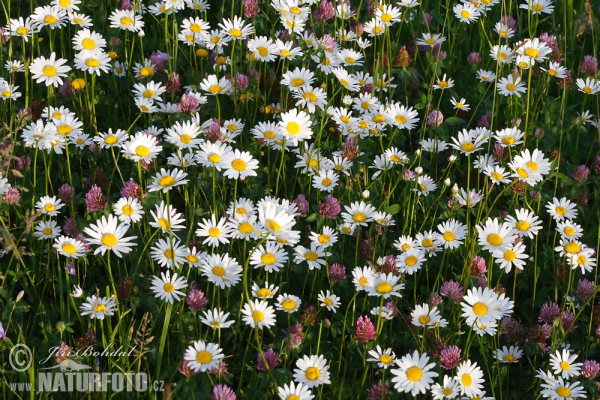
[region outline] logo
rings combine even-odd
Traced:
[[[17,344],[11,348],[9,355],[9,363],[13,370],[17,372],[23,372],[27,370],[31,365],[33,361],[32,353],[30,349],[27,345],[23,344]]]

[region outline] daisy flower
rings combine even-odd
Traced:
[[[217,367],[224,356],[221,349],[218,344],[212,343],[206,343],[200,340],[201,341],[196,341],[188,347],[184,356],[184,360],[190,361],[187,366],[196,372],[204,372],[209,371],[213,368]]]
[[[122,152],[125,156],[130,158],[132,161],[137,162],[143,161],[147,163],[151,162],[161,152],[163,147],[157,144],[157,138],[144,132],[138,132],[131,138],[122,144]]]
[[[442,319],[436,306],[430,309],[428,303],[423,303],[425,304],[415,306],[415,308],[411,314],[411,320],[412,324],[418,327],[426,327],[429,329],[440,327],[445,327],[449,323],[444,319]]]
[[[492,254],[497,264],[499,264],[501,269],[504,269],[506,273],[510,272],[513,266],[519,270],[523,270],[523,268],[526,263],[526,260],[530,257],[525,253],[525,245],[519,242],[512,245],[504,250],[494,250]]]
[[[312,85],[314,81],[314,73],[309,70],[310,69],[296,67],[293,71],[288,71],[282,75],[282,79],[280,83],[286,86],[292,91],[296,91],[302,88],[308,87]]]
[[[327,171],[322,170],[317,174],[313,176],[313,187],[324,192],[331,193],[337,185],[339,178],[335,170],[331,170]]]
[[[152,281],[152,285],[150,288],[154,293],[156,297],[169,303],[174,303],[174,301],[179,301],[181,297],[186,297],[185,293],[180,290],[188,286],[186,278],[182,276],[178,278],[176,272],[171,278],[170,271],[165,271],[167,272],[161,273],[161,277],[155,276]]]
[[[501,78],[497,84],[497,86],[499,93],[505,96],[510,96],[515,95],[520,98],[522,93],[524,93],[528,90],[524,82],[522,82],[520,77],[514,79],[513,75],[509,75],[505,78]]]
[[[83,50],[75,55],[74,62],[74,68],[91,74],[96,73],[99,77],[102,72],[106,73],[113,68],[110,66],[111,60],[107,54],[100,50],[96,50],[92,51],[88,50]]]
[[[513,147],[524,142],[521,140],[524,136],[524,132],[515,127],[511,128],[508,128],[494,132],[494,136],[501,146],[505,148],[508,147]]]
[[[0,97],[4,100],[15,100],[21,97],[21,92],[17,92],[17,89],[20,87],[15,85],[6,83],[4,85],[0,80]]]
[[[216,247],[222,244],[229,243],[229,229],[226,225],[226,218],[220,218],[218,224],[213,213],[210,220],[204,219],[200,222],[198,224],[200,228],[196,230],[196,235],[200,237],[206,237],[202,243],[212,247]]]
[[[577,212],[576,205],[570,201],[565,197],[561,198],[560,200],[554,197],[552,201],[546,204],[546,208],[548,212],[553,218],[557,222],[561,222],[564,220],[571,220],[577,217]]]
[[[265,327],[270,329],[271,326],[275,325],[275,312],[272,306],[268,305],[266,301],[258,299],[245,304],[241,314],[245,315],[242,318],[244,322],[253,328],[257,327],[262,330]]]
[[[562,238],[566,238],[570,240],[575,240],[579,238],[583,235],[583,230],[580,225],[575,223],[568,219],[558,223],[556,229],[558,231]]]
[[[161,97],[166,91],[166,87],[163,87],[161,83],[156,83],[153,81],[149,81],[147,84],[138,83],[133,86],[132,93],[134,96],[151,100],[161,102],[163,101]]]
[[[331,383],[330,378],[329,367],[327,364],[327,360],[321,355],[312,355],[310,356],[304,355],[303,358],[297,360],[296,365],[297,369],[294,369],[294,380],[300,384],[302,384],[309,388],[313,388],[319,386]]]
[[[51,239],[56,237],[61,234],[61,228],[57,224],[57,222],[53,220],[47,221],[42,221],[37,224],[35,228],[34,236],[38,237],[38,240]],[[1,184],[2,179],[0,179]]]
[[[221,160],[224,155],[232,151],[232,148],[226,144],[219,141],[213,143],[206,141],[200,145],[200,150],[196,154],[196,159],[198,163],[206,167],[215,167],[217,171],[221,171],[222,163],[221,165]]]
[[[475,323],[489,325],[494,323],[502,317],[498,295],[489,288],[474,288],[468,290],[461,303],[462,311],[463,311],[462,315],[466,320],[467,325],[471,326],[475,324]]]
[[[309,387],[301,383],[297,384],[293,381],[288,384],[278,387],[278,395],[281,400],[312,400],[315,396],[311,394]]]
[[[58,252],[60,254],[66,257],[76,259],[84,255],[85,255],[85,250],[84,245],[81,241],[65,236],[61,236],[56,238],[53,246]]]
[[[248,49],[251,53],[251,57],[253,57],[257,60],[264,62],[271,62],[276,61],[279,50],[276,44],[272,40],[265,36],[259,36],[248,41],[247,44]]]
[[[162,232],[165,233],[171,231],[178,231],[186,228],[182,223],[185,222],[185,218],[180,218],[182,214],[177,212],[175,208],[171,205],[166,205],[164,201],[161,201],[160,205],[156,205],[156,214],[154,211],[150,211],[154,221],[150,222],[150,226],[156,228],[162,229]]]
[[[494,31],[498,33],[500,37],[508,39],[513,37],[515,33],[514,29],[510,28],[510,26],[505,23],[501,22],[497,22],[494,27]]]
[[[556,78],[561,79],[565,78],[567,70],[566,67],[562,66],[557,62],[549,62],[549,64],[547,68],[539,68],[544,71],[549,75]]]
[[[550,365],[555,375],[559,375],[564,379],[569,379],[580,375],[582,363],[575,363],[577,358],[577,354],[571,354],[570,350],[566,349],[562,349],[562,353],[559,349],[553,354],[550,355]]]
[[[277,292],[280,288],[273,284],[269,285],[266,281],[263,287],[262,287],[253,282],[251,294],[255,297],[265,300],[272,298]]]
[[[256,215],[256,211],[252,200],[241,197],[231,202],[227,211],[227,213],[237,219],[241,220],[245,220]]]
[[[64,205],[61,200],[55,196],[49,197],[51,196],[42,196],[35,206],[37,210],[42,212],[42,213],[50,216],[54,216],[58,215],[59,211]]]
[[[32,79],[35,79],[37,83],[45,82],[46,86],[52,86],[57,87],[63,84],[63,80],[61,78],[66,77],[71,68],[66,64],[67,60],[60,58],[56,60],[56,53],[53,52],[47,60],[44,56],[37,57],[29,66],[29,70],[32,75]]]
[[[266,272],[277,272],[283,268],[288,259],[286,251],[282,249],[278,243],[274,242],[267,242],[266,246],[260,245],[250,257],[250,264],[254,266],[254,268],[259,268],[264,267]]]
[[[303,111],[297,111],[295,108],[289,111],[281,114],[281,119],[278,123],[279,133],[285,140],[290,142],[296,147],[299,142],[312,138],[312,124],[309,115]]]
[[[463,239],[465,238],[467,229],[466,230],[466,225],[462,224],[455,220],[451,219],[440,224],[437,227],[441,235],[440,242],[443,244],[444,248],[453,249],[458,247],[463,244]]]
[[[351,203],[350,207],[344,206],[346,212],[342,213],[341,215],[344,220],[349,223],[363,226],[367,226],[369,222],[373,221],[373,216],[376,211],[375,207],[362,201]]]
[[[235,322],[234,320],[226,321],[230,314],[231,313],[225,313],[221,310],[217,308],[212,309],[214,310],[203,311],[204,317],[199,316],[200,321],[204,324],[214,329],[224,329],[232,326]]]
[[[375,275],[373,271],[369,266],[362,267],[364,268],[359,267],[355,267],[352,272],[353,278],[353,282],[355,286],[357,291],[367,290],[365,289],[368,285],[372,285]]]
[[[483,173],[490,178],[492,184],[501,184],[499,183],[508,184],[512,181],[508,180],[509,174],[503,167],[497,166],[486,165],[483,169]]]
[[[238,283],[241,277],[242,269],[240,265],[237,262],[235,258],[230,258],[228,254],[221,255],[215,254],[205,256],[201,267],[203,276],[207,277],[208,281],[218,286],[222,289],[233,286]]]
[[[23,17],[19,17],[16,19],[10,19],[7,27],[8,27],[11,36],[21,37],[24,41],[28,43],[28,39],[35,33],[39,33],[39,28],[34,20],[29,17],[24,20]]]
[[[419,356],[419,352],[415,350],[413,354],[407,354],[398,361],[396,363],[398,367],[391,370],[391,372],[394,376],[392,380],[395,389],[401,392],[411,393],[413,397],[420,393],[425,394],[430,387],[438,373],[430,370],[436,367],[434,363],[428,364],[430,359],[425,352]]]
[[[424,46],[426,45],[432,47],[432,48],[438,44],[444,43],[443,42],[447,39],[444,37],[440,35],[442,34],[432,34],[426,32],[422,34],[422,38],[420,38],[416,40],[416,44],[419,46]]]
[[[224,19],[222,23],[219,23],[219,27],[233,40],[240,40],[245,39],[250,36],[254,33],[254,29],[252,24],[246,24],[242,18],[235,15],[233,20],[229,19]]]
[[[308,264],[309,270],[317,269],[320,270],[322,266],[326,265],[325,257],[329,257],[331,253],[325,251],[325,247],[322,246],[314,242],[311,242],[310,250],[302,246],[297,246],[295,249],[295,253],[294,262],[299,263],[305,262]]]
[[[309,238],[312,242],[316,244],[325,248],[331,246],[336,243],[338,239],[336,231],[332,228],[325,226],[323,229],[322,233],[312,232]]]
[[[526,3],[520,4],[519,8],[531,11],[532,15],[545,13],[546,14],[551,14],[554,9],[554,5],[552,5],[552,0],[526,0]]]
[[[38,28],[48,26],[52,29],[61,28],[65,26],[67,22],[67,15],[66,10],[62,8],[57,6],[40,6],[35,9],[33,15],[32,13],[31,19],[37,24]]]
[[[296,296],[287,294],[283,294],[278,296],[275,306],[276,309],[289,313],[292,313],[298,310],[301,304],[301,299]]]
[[[128,224],[135,223],[141,220],[144,213],[142,206],[138,199],[129,197],[127,198],[123,197],[113,206],[115,213],[118,217],[120,221]]]
[[[326,307],[329,311],[336,312],[340,305],[340,297],[339,297],[332,293],[328,289],[325,293],[321,290],[319,296],[318,294],[318,299],[321,303],[321,307]]]
[[[511,345],[509,349],[504,345],[502,349],[497,349],[494,355],[497,360],[501,363],[515,363],[522,357],[523,351],[517,347]]]
[[[296,91],[292,92],[293,96],[297,99],[296,107],[306,107],[310,113],[314,113],[316,109],[321,109],[322,111],[327,103],[327,94],[322,88],[318,87],[314,88],[311,86],[303,86]]]
[[[225,171],[223,175],[231,179],[245,179],[249,176],[257,176],[256,170],[259,165],[258,161],[254,159],[250,153],[245,151],[241,152],[236,149],[235,150],[227,153],[221,158],[221,166]]]
[[[141,16],[137,14],[132,10],[116,9],[111,14],[109,17],[110,25],[111,28],[117,28],[122,30],[126,30],[132,32],[137,32],[141,31],[144,26],[144,22]]]
[[[582,78],[578,78],[576,82],[579,91],[583,92],[583,93],[592,95],[598,93],[600,90],[600,82],[592,78],[588,77],[584,80]]]
[[[231,81],[224,77],[219,78],[215,75],[209,75],[200,83],[200,88],[206,92],[211,95],[228,94],[232,90],[232,86]]]
[[[121,129],[117,129],[114,133],[110,127],[107,133],[99,132],[98,136],[94,137],[94,141],[102,148],[107,149],[113,147],[120,147],[128,138],[127,132]]]
[[[302,49],[298,47],[294,47],[294,42],[288,41],[289,42],[284,42],[277,38],[276,44],[278,48],[280,58],[292,60],[295,58],[303,55]]]
[[[365,285],[364,289],[369,296],[375,296],[382,297],[387,300],[391,295],[392,296],[402,297],[399,291],[404,289],[404,284],[398,284],[400,277],[399,275],[397,276],[390,272],[391,273],[387,274],[382,273],[376,276]]]
[[[184,179],[188,174],[176,168],[171,171],[161,168],[160,172],[152,178],[152,184],[147,186],[147,191],[150,192],[158,191],[162,190],[164,194],[165,193],[170,190],[174,187],[186,184],[189,180]]]
[[[87,302],[82,304],[80,307],[82,317],[89,314],[91,319],[99,319],[103,320],[105,316],[109,316],[113,315],[116,308],[116,302],[111,298],[101,297],[97,297],[94,295],[86,298]]]
[[[582,387],[580,382],[577,381],[569,383],[564,381],[562,377],[559,377],[555,380],[553,380],[541,385],[544,389],[539,393],[546,398],[558,400],[564,399],[566,400],[577,399],[586,397],[586,390]]]
[[[459,364],[457,371],[456,380],[459,383],[461,394],[470,398],[476,396],[483,396],[483,373],[477,363],[473,363],[469,360],[465,360]]]
[[[400,255],[396,257],[396,265],[400,271],[411,275],[420,269],[422,265],[425,260],[426,253],[420,248],[410,248],[404,252]],[[426,250],[427,251],[432,248],[436,248],[433,242]]]
[[[117,257],[122,258],[122,254],[129,253],[135,245],[135,243],[129,243],[137,236],[125,237],[126,232],[129,228],[129,224],[119,224],[117,219],[114,215],[110,214],[107,219],[105,215],[89,227],[83,230],[89,237],[88,243],[101,246],[95,250],[94,254],[100,253],[103,255],[108,250],[113,251]]]
[[[542,222],[533,212],[523,208],[515,211],[516,218],[510,215],[506,218],[507,222],[512,226],[515,231],[519,236],[523,237],[527,236],[531,239],[538,234],[538,233],[542,228]]]
[[[17,60],[13,61],[9,60],[4,64],[5,69],[12,73],[20,72],[24,72],[24,65],[21,61]]]
[[[475,130],[466,131],[468,130],[464,129],[458,133],[458,137],[451,137],[453,143],[449,145],[461,153],[465,155],[469,155],[477,151],[481,150],[481,146],[487,142],[486,138],[476,134]]]
[[[372,357],[365,360],[368,362],[372,362],[377,363],[379,368],[387,369],[391,365],[393,364],[396,359],[396,356],[390,347],[384,350],[378,345],[375,350],[369,350],[368,355]]]
[[[481,82],[491,82],[495,80],[496,76],[494,72],[481,69],[477,71],[477,77],[480,81]]]
[[[177,239],[173,237],[172,241],[168,239],[158,239],[155,245],[150,248],[152,258],[158,262],[162,266],[166,266],[167,268],[174,269],[186,262],[186,258],[189,252],[188,248]]]
[[[492,252],[496,250],[504,251],[510,247],[510,243],[515,233],[511,225],[512,224],[504,223],[500,224],[497,218],[492,219],[488,218],[485,223],[486,224],[476,226],[478,234],[478,243],[485,250]]]
[[[432,385],[431,389],[434,400],[452,399],[459,395],[460,387],[459,382],[453,377],[447,376],[443,376],[443,384],[437,383]]]
[[[436,78],[437,82],[438,83],[433,86],[434,89],[440,89],[442,90],[451,88],[455,85],[453,79],[449,78],[447,80],[446,75],[447,74],[444,74],[442,79]]]
[[[480,10],[470,3],[461,3],[463,4],[458,4],[453,7],[453,10],[456,16],[461,22],[465,22],[470,25],[470,22],[477,21],[480,15]]]
[[[470,105],[465,102],[467,101],[463,98],[461,98],[459,102],[456,98],[452,98],[450,101],[453,105],[455,109],[467,111],[471,110],[470,109]]]

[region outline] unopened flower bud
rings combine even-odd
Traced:
[[[346,95],[345,97],[344,95],[343,101],[344,105],[349,106],[351,105],[353,101],[352,102],[352,97],[348,95]]]
[[[451,181],[450,178],[446,178],[443,183],[444,183],[445,186],[448,187],[451,185]]]
[[[458,194],[459,190],[458,185],[455,183],[452,188],[451,191],[454,194]]]
[[[421,149],[417,149],[416,151],[415,149],[415,154],[416,156],[420,156],[422,151]]]
[[[451,154],[448,158],[448,161],[451,162],[451,163],[456,161],[457,157],[457,156],[453,154],[452,156]]]
[[[368,199],[370,195],[370,194],[369,190],[364,190],[361,194],[364,199]]]
[[[417,166],[414,170],[417,175],[419,175],[423,173],[423,168],[419,166]]]
[[[58,332],[62,334],[66,328],[66,324],[62,321],[58,321],[56,324],[56,328]]]

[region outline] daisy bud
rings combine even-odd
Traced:
[[[459,190],[458,185],[455,183],[452,188],[451,192],[454,194],[458,194]]]
[[[415,149],[415,154],[416,156],[420,156],[422,152],[422,151],[421,149],[417,149],[416,151]]]
[[[351,105],[353,101],[351,96],[347,95],[345,97],[344,95],[343,101],[344,105],[349,106]]]
[[[423,168],[419,166],[417,166],[414,171],[417,175],[419,175],[423,173]]]
[[[451,163],[456,161],[457,157],[456,155],[451,155],[448,157],[448,161],[451,162]]]
[[[451,180],[448,178],[446,178],[443,183],[444,183],[445,186],[449,187],[451,184]]]
[[[138,35],[140,38],[144,38],[145,36],[145,32],[142,30],[141,29],[138,33]]]
[[[369,190],[364,190],[366,191],[363,191],[361,195],[364,199],[368,199],[370,195],[370,194]]]

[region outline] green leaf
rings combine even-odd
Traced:
[[[318,213],[315,213],[311,214],[311,215],[307,217],[305,221],[308,222],[312,222],[316,220],[318,215]]]
[[[444,125],[455,125],[464,123],[466,122],[462,119],[457,117],[449,117],[444,121]]]
[[[394,204],[387,207],[386,210],[387,213],[393,215],[397,214],[400,210],[401,206],[398,204]]]

